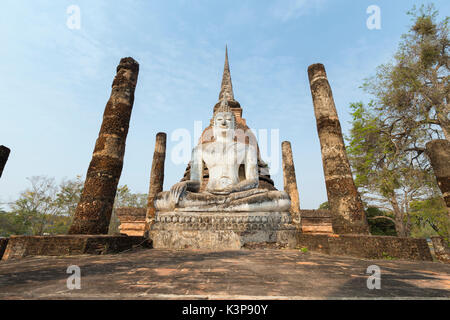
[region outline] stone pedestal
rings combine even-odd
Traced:
[[[155,222],[151,227],[150,234],[154,248],[175,249],[204,249],[219,250],[240,249],[246,245],[259,244],[276,244],[281,247],[294,248],[296,244],[296,228],[292,223],[290,212],[175,212],[170,212],[156,213]]]

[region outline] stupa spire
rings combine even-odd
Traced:
[[[226,45],[225,59],[223,75],[220,93],[219,96],[219,101],[221,101],[225,99],[230,100],[234,100],[234,96],[233,91],[231,77],[228,59],[227,47]]]

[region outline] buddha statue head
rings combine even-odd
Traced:
[[[215,112],[213,118],[213,134],[216,140],[232,140],[234,137],[234,131],[236,123],[236,119],[234,114],[229,106],[227,99],[224,99],[221,103],[219,107]]]

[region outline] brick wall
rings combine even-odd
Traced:
[[[302,233],[308,233],[331,234],[333,233],[332,222],[332,216],[330,210],[300,210],[301,223],[301,227]]]
[[[116,253],[131,249],[133,245],[136,245],[145,241],[143,237],[131,237],[123,235],[119,236],[101,235],[58,235],[56,236],[11,236],[3,256],[3,260],[22,258],[26,256],[61,256],[87,254],[103,254]]]
[[[432,261],[431,252],[425,239],[404,238],[385,236],[351,235],[325,235],[297,234],[297,243],[298,247],[305,247],[312,251],[333,255],[340,255],[357,257],[371,259],[400,259],[409,260]]]
[[[145,231],[145,224],[146,210],[147,209],[143,208],[123,207],[115,209],[115,212],[121,224],[120,223],[119,229],[121,234],[125,234],[131,236],[143,236]]]

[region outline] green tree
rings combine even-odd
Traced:
[[[367,92],[373,95],[375,99],[367,105],[360,103],[352,103],[352,128],[350,134],[348,152],[350,161],[356,176],[355,181],[367,203],[380,207],[385,214],[392,212],[398,236],[408,236],[412,224],[410,208],[413,202],[427,199],[439,193],[427,159],[424,155],[425,145],[430,140],[444,137],[449,140],[449,81],[449,54],[448,16],[440,22],[436,22],[438,14],[432,6],[423,6],[419,9],[413,8],[408,14],[412,17],[413,23],[408,33],[402,36],[402,40],[392,63],[381,65],[377,70],[375,76],[366,80],[363,87]]]
[[[376,109],[380,112],[385,114],[384,120],[397,129],[392,137],[399,145],[410,146],[405,151],[421,154],[424,142],[444,136],[447,140],[450,139],[450,120],[448,116],[450,111],[449,52],[450,43],[448,25],[449,17],[445,17],[441,22],[437,21],[438,13],[431,4],[427,7],[423,6],[419,9],[414,8],[408,12],[413,22],[409,32],[403,35],[401,43],[392,63],[385,64],[378,67],[376,75],[365,82],[363,88],[376,98]]]
[[[411,213],[413,225],[413,234],[418,237],[428,237],[438,235],[443,237],[448,240],[450,236],[450,221],[447,216],[447,209],[444,201],[438,196],[437,196],[421,201],[414,201],[411,205]]]
[[[325,202],[322,203],[322,205],[321,203],[318,209],[322,210],[325,209],[330,209],[330,207],[328,201]]]
[[[374,207],[368,207],[366,211],[366,215],[368,220],[368,222],[370,229],[370,233],[373,235],[397,236],[395,225],[395,220],[393,216],[390,212],[384,212],[378,208]]]
[[[22,226],[18,223],[15,215],[0,208],[0,237],[8,237],[13,234],[21,234],[24,232],[21,227]]]
[[[76,208],[81,197],[82,192],[84,184],[84,181],[82,180],[80,175],[77,175],[75,179],[64,179],[60,184],[56,196],[56,205],[62,214],[66,215],[73,218]]]
[[[31,187],[22,192],[17,200],[10,204],[12,211],[10,212],[14,215],[16,223],[21,226],[21,234],[36,235],[41,235],[52,232],[52,226],[56,215],[58,215],[58,210],[55,204],[57,186],[56,185],[54,179],[42,176],[34,176],[30,178],[26,178],[31,182]]]
[[[75,211],[79,201],[81,197],[82,190],[84,185],[84,181],[82,180],[80,175],[76,175],[75,179],[63,179],[59,185],[57,191],[54,205],[57,207],[59,215],[55,219],[53,227],[53,232],[56,234],[66,234],[68,231],[72,223]]]
[[[35,176],[27,179],[31,182],[31,187],[20,193],[19,198],[10,204],[10,212],[0,212],[0,235],[7,236],[14,234],[25,235],[66,234],[71,223],[76,206],[80,198],[83,182],[79,176],[71,180],[64,180],[57,186],[54,179],[43,176]]]
[[[392,214],[384,212],[378,208],[372,207],[369,206],[365,212],[367,217],[370,229],[370,233],[374,235],[381,235],[396,236],[397,234],[395,228],[395,221],[393,218]],[[329,206],[328,201],[321,203],[318,209],[321,210],[330,210]]]
[[[114,207],[128,207],[145,208],[147,205],[147,194],[136,193],[132,193],[128,186],[127,185],[123,185],[118,187],[115,200]]]
[[[386,216],[385,219],[393,221],[398,236],[405,237],[409,235],[411,224],[409,210],[411,201],[427,198],[436,188],[434,178],[426,167],[425,158],[414,161],[401,149],[393,138],[395,128],[390,123],[385,121],[384,115],[373,110],[371,102],[367,108],[361,103],[351,104],[352,111],[352,124],[347,151],[355,176],[355,182],[365,202],[371,206],[380,208],[383,212],[392,212],[392,217]],[[382,215],[375,219],[382,219]]]
[[[10,210],[8,212],[0,208],[0,236],[6,237],[14,234],[21,235],[66,234],[70,228],[76,208],[81,197],[84,182],[79,175],[72,179],[63,179],[57,186],[55,179],[42,176],[38,176],[27,178],[31,182],[31,187],[20,193],[19,198],[13,202],[9,204]],[[124,185],[118,187],[109,230],[110,233],[118,233],[118,227],[120,223],[115,214],[115,208],[120,207],[146,207],[147,194],[132,193],[128,186]]]

